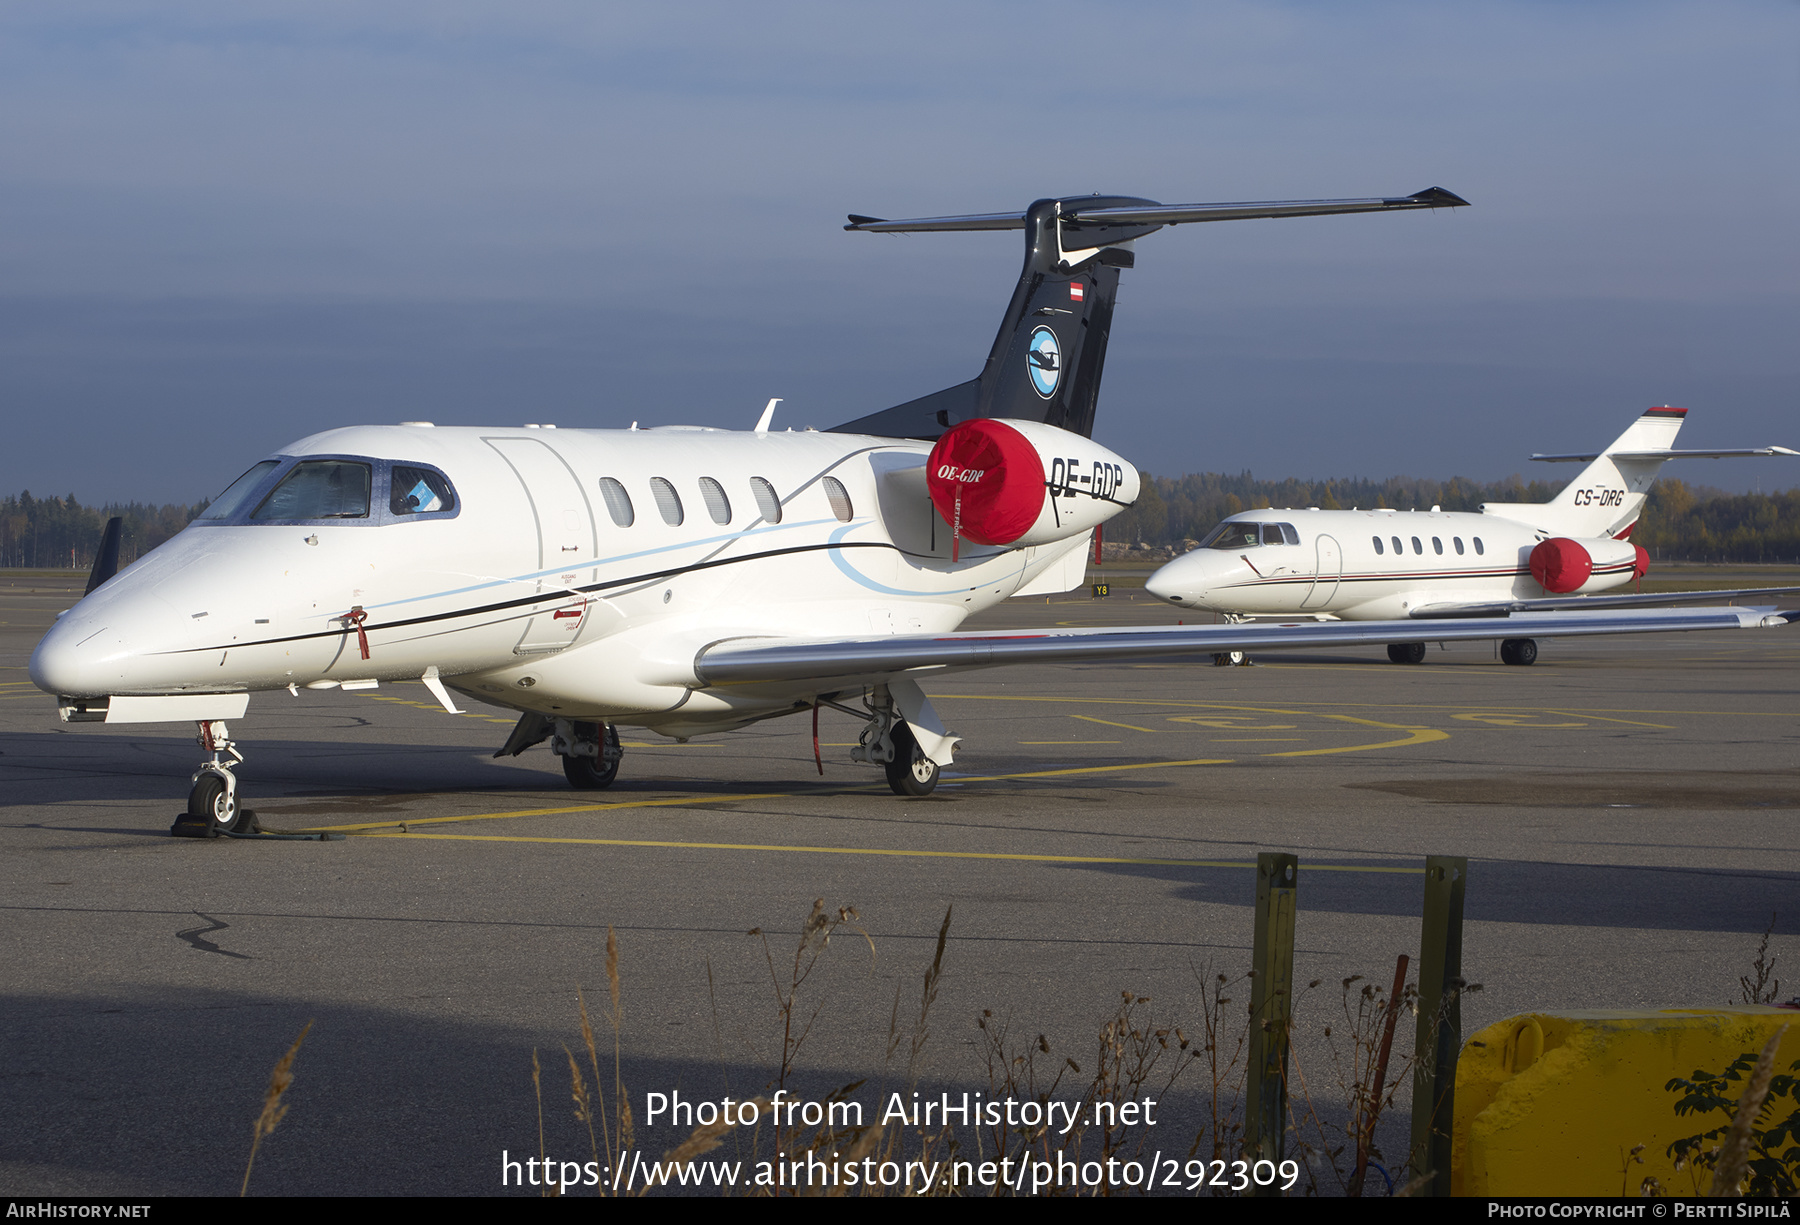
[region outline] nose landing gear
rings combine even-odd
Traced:
[[[225,834],[246,832],[255,818],[240,806],[234,767],[244,761],[244,756],[230,739],[224,721],[198,721],[197,743],[212,755],[192,776],[186,818],[177,822],[173,831],[187,836],[216,837]]]

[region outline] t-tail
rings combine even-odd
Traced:
[[[834,427],[839,432],[933,440],[958,423],[982,417],[1039,422],[1091,438],[1120,272],[1134,265],[1133,242],[1163,227],[1201,221],[1307,216],[1465,206],[1467,201],[1436,186],[1405,197],[1247,203],[1167,205],[1136,197],[1102,196],[1038,200],[1022,213],[985,214],[891,221],[851,214],[846,229],[884,233],[1024,229],[1026,249],[1023,269],[981,374],[972,380]]]
[[[1484,503],[1481,511],[1528,524],[1553,534],[1575,537],[1628,539],[1640,516],[1648,492],[1665,461],[1684,458],[1720,458],[1800,455],[1800,451],[1782,447],[1676,450],[1672,446],[1689,410],[1665,406],[1648,409],[1615,441],[1599,453],[1533,454],[1534,461],[1557,462],[1592,461],[1548,504]]]

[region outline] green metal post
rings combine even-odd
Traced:
[[[1430,1180],[1424,1192],[1435,1197],[1451,1194],[1451,1149],[1456,1067],[1460,1046],[1461,945],[1467,865],[1466,857],[1431,856],[1426,859],[1425,903],[1422,930],[1408,1181],[1429,1173]]]
[[[1246,1101],[1245,1160],[1267,1159],[1279,1163],[1284,1157],[1287,1116],[1287,1082],[1289,1031],[1292,1009],[1292,985],[1298,858],[1288,853],[1260,853],[1258,858],[1251,994],[1250,1057],[1247,1072]],[[1280,1195],[1278,1185],[1254,1191],[1260,1195]]]

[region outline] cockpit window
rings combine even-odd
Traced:
[[[1221,524],[1198,547],[1231,551],[1267,545],[1299,545],[1299,536],[1294,527],[1289,524],[1228,521]]]
[[[447,512],[455,509],[455,496],[446,479],[440,473],[417,467],[396,465],[391,469],[390,486],[390,509],[394,515],[421,514]]]
[[[226,519],[237,513],[254,493],[261,482],[280,462],[275,460],[265,460],[255,465],[218,496],[198,518],[203,520]]]
[[[298,520],[367,518],[370,511],[371,468],[369,464],[338,460],[303,461],[294,467],[251,516],[252,520]]]

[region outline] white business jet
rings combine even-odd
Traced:
[[[1600,611],[1778,597],[1800,589],[1774,588],[1611,596],[1592,595],[1644,577],[1648,553],[1629,539],[1661,465],[1670,459],[1793,456],[1800,453],[1780,446],[1710,450],[1672,450],[1687,409],[1650,408],[1601,453],[1532,455],[1542,462],[1592,461],[1553,501],[1544,504],[1484,503],[1479,513],[1372,510],[1256,510],[1228,517],[1193,550],[1162,567],[1145,584],[1150,594],[1180,606],[1242,618],[1307,616],[1353,620],[1434,620],[1542,612]],[[1538,655],[1535,638],[1513,635],[1501,639],[1500,656],[1507,664],[1532,665]],[[1425,642],[1390,642],[1389,659],[1401,663],[1423,662]],[[1222,652],[1216,663],[1244,663],[1244,653]]]
[[[1133,266],[1132,241],[1168,224],[1452,207],[1466,202],[1438,188],[1400,198],[1174,206],[1124,196],[1040,201],[1022,212],[898,221],[852,216],[849,229],[879,232],[1024,229],[1026,262],[984,369],[976,379],[823,432],[771,430],[771,411],[748,433],[672,426],[654,429],[438,428],[422,422],[332,430],[300,440],[254,465],[175,538],[116,575],[116,531],[97,562],[89,593],[52,628],[33,654],[29,672],[70,721],[195,722],[211,758],[194,775],[187,828],[210,834],[247,832],[226,722],[243,716],[252,691],[361,688],[416,678],[450,711],[457,695],[521,713],[503,755],[549,739],[574,787],[607,787],[619,769],[621,724],[681,739],[830,705],[866,721],[852,759],[882,766],[895,793],[929,794],[956,745],[919,686],[920,678],[974,667],[1243,649],[1386,641],[1383,626],[1203,627],[958,634],[966,616],[1015,595],[1066,591],[1082,582],[1093,531],[1138,496],[1138,471],[1089,439],[1120,269]],[[1582,620],[1578,633],[1762,626],[1765,615],[1736,609]]]

